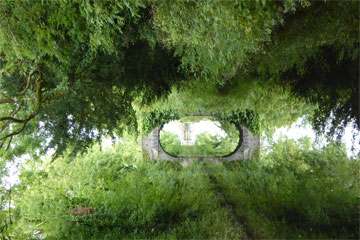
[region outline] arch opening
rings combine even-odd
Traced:
[[[242,139],[240,126],[227,121],[219,120],[212,116],[188,116],[175,121],[171,121],[163,124],[160,129],[159,136],[159,142],[162,149],[171,156],[180,158],[213,157],[222,157],[229,156],[239,148],[242,142]]]

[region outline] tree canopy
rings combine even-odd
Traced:
[[[141,112],[162,111],[172,110],[181,113],[201,111],[230,115],[232,111],[253,111],[260,116],[261,126],[265,128],[282,125],[294,121],[299,115],[312,114],[314,125],[323,132],[326,124],[331,118],[333,126],[331,133],[340,132],[348,122],[354,121],[359,127],[359,86],[357,82],[359,67],[359,7],[357,1],[324,1],[310,2],[305,0],[259,1],[157,1],[153,0],[97,1],[83,0],[37,1],[5,0],[0,2],[0,144],[3,156],[9,157],[5,150],[18,154],[23,153],[29,143],[42,149],[54,148],[60,154],[70,145],[77,149],[85,149],[93,140],[98,140],[105,134],[121,133],[125,129],[137,131]]]
[[[318,133],[340,134],[349,122],[359,127],[359,1],[259,0],[58,0],[54,1],[14,0],[0,0],[0,239],[120,239],[124,238],[153,239],[279,239],[358,239],[359,231],[359,157],[348,157],[343,145],[334,141],[320,147],[304,138],[297,141],[282,139],[277,143],[270,142],[270,151],[264,151],[259,159],[216,163],[203,161],[183,165],[178,161],[146,161],[138,136],[146,135],[163,122],[177,119],[194,120],[194,115],[207,116],[220,122],[228,138],[202,133],[195,144],[204,155],[222,156],[237,146],[238,131],[231,130],[232,123],[241,124],[257,136],[306,116]],[[11,160],[16,163],[18,155],[22,158],[18,183],[9,187],[4,185],[3,175],[9,174]],[[163,132],[164,143],[174,152],[187,151],[174,134]],[[93,143],[105,136],[115,137],[122,136],[113,148],[105,150]],[[43,157],[51,148],[57,153],[52,158]]]

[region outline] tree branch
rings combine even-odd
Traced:
[[[18,121],[21,121],[22,125],[22,126],[3,137],[1,138],[0,139],[1,140],[3,140],[16,135],[22,132],[25,128],[26,124],[38,114],[40,108],[41,102],[41,77],[39,77],[36,82],[36,104],[34,109],[33,112],[24,119]],[[5,119],[8,120],[12,121],[14,119],[9,119],[10,118],[4,117],[8,119]]]
[[[39,71],[40,67],[42,66],[40,65],[32,71],[30,73],[27,79],[27,83],[26,84],[25,89],[20,92],[16,93],[20,95],[21,95],[25,94],[27,90],[28,90],[30,86],[31,78],[35,72]],[[40,77],[40,74],[37,80],[38,81]]]
[[[70,200],[69,196],[66,195],[53,188],[48,186],[44,184],[41,185],[49,189],[54,191],[68,200],[71,201],[71,198]]]
[[[8,206],[9,210],[8,215],[9,213],[9,224],[12,224],[11,213],[11,193],[12,187],[11,189],[11,184],[10,182],[9,195],[9,202]]]
[[[20,110],[22,108],[23,100],[21,100],[19,104],[19,105],[15,111],[10,114],[10,117],[14,117]],[[11,120],[9,120],[1,126],[0,131],[1,133],[11,122]]]
[[[10,145],[13,138],[13,136],[11,136],[7,146],[6,148],[6,152],[10,147]]]
[[[0,99],[0,104],[12,103],[16,102],[11,98],[6,98],[8,99]]]
[[[23,123],[27,120],[25,119],[18,119],[11,117],[0,117],[0,121],[4,121],[8,120],[12,122],[19,123]]]

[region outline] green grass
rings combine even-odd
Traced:
[[[359,161],[347,158],[342,148],[333,144],[323,149],[311,150],[288,141],[273,145],[273,152],[264,157],[259,161],[240,161],[219,163],[207,162],[199,162],[183,165],[178,162],[154,161],[144,161],[138,144],[133,138],[105,152],[95,148],[87,154],[73,158],[66,156],[51,163],[29,162],[21,174],[22,184],[17,187],[17,194],[13,197],[16,206],[13,212],[13,223],[7,233],[15,239],[27,239],[31,236],[48,239],[241,239],[249,237],[253,239],[275,238],[298,239],[358,239],[358,196],[359,190],[358,179]],[[80,216],[73,216],[70,211],[87,207],[95,208],[93,213]]]

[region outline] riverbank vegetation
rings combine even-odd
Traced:
[[[27,160],[23,165],[20,177],[21,183],[13,189],[11,197],[14,207],[8,212],[6,208],[1,212],[3,217],[0,228],[7,222],[7,229],[1,232],[3,239],[107,239],[131,238],[138,239],[148,238],[161,239],[225,239],[244,238],[259,239],[270,238],[307,239],[311,238],[322,239],[356,239],[358,235],[359,159],[348,158],[342,145],[332,143],[322,148],[310,149],[309,139],[302,139],[300,145],[292,140],[283,139],[272,146],[272,151],[259,160],[245,160],[219,163],[207,162],[196,162],[184,165],[178,162],[156,161],[144,161],[139,143],[131,136],[102,152],[97,145],[87,154],[73,158],[66,155],[53,162],[49,160],[42,161]],[[2,198],[2,205],[6,205],[10,193],[8,191]],[[6,221],[11,213],[12,223]]]
[[[347,156],[341,144],[332,142],[322,148],[314,146],[304,139],[299,143],[283,139],[258,159],[219,163],[199,162],[183,165],[178,162],[147,161],[140,147],[140,139],[162,123],[196,115],[216,117],[219,121],[246,126],[254,135],[271,137],[275,128],[288,125],[304,116],[318,134],[340,139],[349,123],[353,125],[355,137],[360,125],[359,110],[359,1],[310,1],[306,0],[248,1],[189,0],[185,1],[143,0],[104,1],[78,0],[40,1],[22,0],[1,0],[0,8],[0,238],[5,239],[112,239],[123,238],[194,239],[329,238],[358,239],[359,235],[359,159]],[[2,181],[10,171],[10,164],[20,162],[20,181],[7,188]],[[115,147],[105,151],[98,145],[106,137],[119,140]],[[209,146],[220,139],[202,138]],[[213,146],[202,150],[210,152],[217,147]]]

